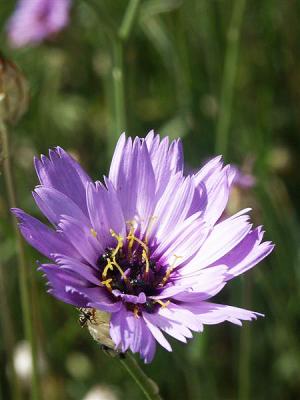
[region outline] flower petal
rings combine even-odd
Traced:
[[[155,176],[156,186],[156,197],[159,198],[164,190],[172,175],[183,171],[183,158],[182,143],[180,139],[172,141],[169,145],[169,139],[170,138],[166,137],[161,140],[159,135],[155,135],[154,131],[150,131],[145,139],[149,153]]]
[[[126,141],[125,135],[122,135],[117,145],[110,169],[109,178],[116,190],[123,212],[126,221],[137,220],[145,229],[153,212],[155,196],[155,178],[147,147],[144,139],[135,138],[133,145],[130,138]]]
[[[210,268],[216,268],[216,265],[227,265],[229,268],[227,276],[227,280],[235,277],[245,272],[253,267],[263,260],[266,256],[272,252],[274,245],[270,242],[262,242],[263,233],[260,226],[248,233],[245,237],[239,244],[223,257],[215,262]]]
[[[172,351],[172,349],[169,343],[164,336],[160,329],[150,321],[149,316],[151,314],[143,313],[143,318],[145,321],[147,326],[158,343],[167,350],[170,351]]]
[[[69,216],[63,216],[58,226],[60,230],[68,240],[70,244],[74,246],[74,247],[85,261],[96,268],[97,268],[96,264],[98,259],[104,251],[103,246],[94,235],[92,230],[88,226],[84,225],[79,221]]]
[[[15,208],[11,210],[17,218],[19,222],[19,228],[23,236],[28,243],[49,259],[53,259],[53,253],[60,253],[65,254],[70,256],[74,256],[78,255],[76,249],[71,246],[62,234],[51,229],[37,219],[31,216],[20,209]]]
[[[42,155],[40,159],[35,158],[35,166],[38,177],[40,181],[41,185],[51,188],[54,188],[73,200],[73,202],[79,206],[86,216],[88,215],[86,203],[86,184],[91,181],[90,177],[86,174],[78,163],[65,151],[61,147],[56,147],[55,149],[49,151],[49,158]]]
[[[225,255],[241,242],[251,229],[251,224],[248,223],[249,217],[240,213],[239,213],[234,216],[223,221],[216,225],[209,236],[207,238],[203,245],[193,259],[181,270],[181,274],[189,274],[208,266]]]
[[[107,180],[107,188],[98,181],[95,185],[91,183],[87,185],[87,202],[89,214],[92,226],[96,234],[99,241],[104,249],[113,245],[115,241],[110,232],[111,229],[117,234],[124,237],[126,232],[126,226],[125,221],[121,207],[114,188],[111,183]]]
[[[42,212],[52,224],[57,225],[61,219],[62,215],[67,215],[79,220],[80,221],[85,224],[89,224],[89,220],[76,203],[75,203],[69,198],[65,195],[57,190],[52,188],[42,186],[38,186],[33,193],[34,198],[38,206]]]
[[[187,218],[194,195],[195,189],[194,185],[190,177],[184,178],[177,174],[171,178],[167,187],[161,198],[157,202],[154,212],[155,221],[154,222],[151,229],[150,238],[154,238],[160,242],[164,238],[168,237],[173,230],[175,226],[182,223]]]
[[[190,310],[194,314],[196,318],[204,324],[217,324],[226,321],[239,325],[242,325],[242,320],[250,321],[257,318],[257,316],[263,316],[263,314],[258,313],[240,308],[229,306],[227,305],[217,304],[204,301],[197,304],[193,303],[188,304],[184,302],[183,306]]]

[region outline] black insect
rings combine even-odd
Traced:
[[[93,320],[93,312],[92,312],[85,308],[79,308],[79,313],[80,311],[79,318],[79,323],[82,328],[85,327],[88,321],[92,322]]]
[[[150,300],[147,300],[143,305],[145,311],[149,313],[154,313],[157,307],[157,305],[154,301]]]

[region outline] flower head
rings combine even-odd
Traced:
[[[11,44],[15,47],[20,47],[32,44],[36,44],[51,36],[61,30],[67,25],[69,17],[69,11],[71,4],[71,0],[20,0],[15,11],[8,23],[8,33]]]
[[[168,334],[183,342],[192,337],[192,331],[202,332],[204,324],[215,324],[226,321],[240,325],[242,320],[256,319],[257,313],[235,307],[209,302],[210,298],[219,293],[229,280],[251,268],[271,252],[273,245],[269,242],[262,243],[263,232],[261,228],[252,229],[246,209],[224,220],[219,221],[227,203],[233,176],[228,165],[224,167],[220,156],[209,162],[196,174],[185,177],[183,173],[183,157],[180,139],[169,143],[168,138],[161,139],[151,131],[145,139],[120,137],[112,161],[108,178],[104,177],[104,183],[92,181],[79,165],[61,147],[49,151],[49,158],[44,156],[34,161],[40,184],[33,193],[37,205],[54,227],[50,228],[17,208],[13,210],[18,219],[22,234],[30,244],[51,260],[50,264],[42,264],[40,268],[46,275],[50,285],[49,292],[58,299],[76,306],[108,313],[109,332],[116,349],[123,352],[129,349],[133,352],[139,352],[145,362],[150,362],[154,355],[157,342],[171,352],[171,347],[164,334]]]

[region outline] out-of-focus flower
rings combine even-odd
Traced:
[[[116,394],[110,387],[101,385],[97,385],[92,388],[86,395],[83,400],[118,400],[119,397]]]
[[[32,372],[32,358],[30,344],[26,341],[21,341],[17,343],[17,344],[14,350],[13,358],[14,368],[19,379],[25,384],[30,384]],[[45,362],[40,353],[39,355],[38,364],[39,371],[44,372],[46,367]]]
[[[233,175],[233,185],[239,188],[244,189],[250,189],[254,187],[256,182],[256,178],[250,173],[244,173],[242,169],[235,165],[231,165],[231,172]]]
[[[18,343],[15,349],[14,354],[13,361],[14,359],[14,366],[16,373],[21,380],[26,381],[30,381],[32,372],[32,362],[31,351],[29,343],[25,341],[23,341]]]
[[[11,45],[15,47],[22,47],[28,45],[34,45],[55,34],[65,27],[68,23],[69,19],[69,12],[71,4],[71,0],[19,0],[15,11],[8,22],[8,34]]]
[[[38,207],[53,225],[53,230],[19,209],[12,210],[19,220],[20,230],[27,241],[52,261],[40,266],[49,281],[51,294],[62,301],[84,309],[82,324],[87,319],[90,325],[98,325],[97,316],[98,310],[107,313],[111,340],[118,351],[124,352],[129,349],[133,352],[139,352],[145,362],[150,362],[154,356],[157,342],[170,352],[172,348],[162,332],[168,334],[183,342],[192,337],[191,331],[202,332],[204,324],[215,324],[227,321],[240,325],[242,320],[253,320],[260,314],[231,306],[213,303],[208,300],[222,290],[228,281],[253,267],[273,250],[271,242],[262,242],[263,234],[261,227],[252,230],[247,208],[220,222],[220,218],[227,204],[233,176],[230,172],[230,166],[224,166],[221,157],[214,158],[195,174],[185,177],[183,173],[183,160],[181,140],[176,140],[170,143],[167,137],[162,140],[152,130],[145,139],[121,136],[115,150],[108,178],[104,177],[104,183],[94,183],[78,164],[61,147],[49,151],[49,159],[43,155],[34,162],[40,182],[33,194]]]
[[[6,122],[12,123],[17,122],[27,109],[28,105],[28,86],[25,77],[16,65],[4,57],[0,54],[0,119]]]

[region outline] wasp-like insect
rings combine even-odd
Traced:
[[[82,328],[86,326],[87,324],[87,322],[89,322],[93,323],[94,317],[94,313],[92,309],[84,308],[79,308],[79,313],[80,311],[79,318],[79,323]]]

